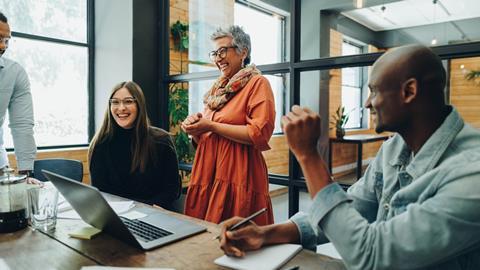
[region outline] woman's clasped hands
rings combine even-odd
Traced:
[[[202,113],[198,113],[190,115],[181,123],[181,127],[183,131],[190,135],[197,137],[206,132],[212,131],[213,123],[212,121],[207,119],[203,117]]]

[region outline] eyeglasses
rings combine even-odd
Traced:
[[[120,107],[121,103],[122,104],[126,107],[129,107],[134,105],[135,103],[136,105],[136,99],[132,97],[133,98],[126,98],[122,100],[120,99],[113,98],[109,100],[110,105],[113,107]]]
[[[209,58],[213,61],[215,61],[217,57],[217,56],[221,59],[225,58],[227,54],[228,49],[231,48],[239,48],[236,46],[224,46],[226,47],[221,47],[218,49],[210,52],[209,54]]]
[[[4,44],[8,45],[11,38],[9,37],[0,37],[0,43],[4,43]]]

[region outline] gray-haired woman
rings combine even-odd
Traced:
[[[250,38],[239,26],[232,26],[227,29],[218,29],[211,37],[216,49],[209,54],[211,59],[221,71],[221,75],[204,97],[205,108],[203,114],[199,113],[188,116],[182,123],[182,129],[193,137],[197,149],[185,205],[185,214],[217,223],[234,216],[245,217],[264,207],[268,209],[266,214],[258,216],[254,221],[258,224],[273,224],[273,216],[271,202],[268,191],[268,176],[266,164],[261,152],[270,149],[268,144],[274,128],[275,112],[274,98],[269,82],[253,64],[249,66],[251,49]]]

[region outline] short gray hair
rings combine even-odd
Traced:
[[[241,26],[232,25],[226,29],[218,28],[211,36],[211,40],[214,41],[221,38],[226,37],[232,37],[232,45],[237,46],[237,52],[240,53],[245,49],[247,50],[247,55],[244,61],[243,65],[248,65],[251,60],[251,44],[250,37],[247,33],[246,34]]]

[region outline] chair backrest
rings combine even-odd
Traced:
[[[77,181],[82,182],[83,174],[83,166],[82,162],[78,160],[57,158],[51,159],[42,159],[34,161],[34,177],[41,181],[48,181],[40,170],[44,169],[56,173],[69,178]]]
[[[182,192],[177,200],[173,201],[171,207],[173,208],[171,209],[167,209],[181,214],[184,214],[184,205],[186,196],[187,195]]]

